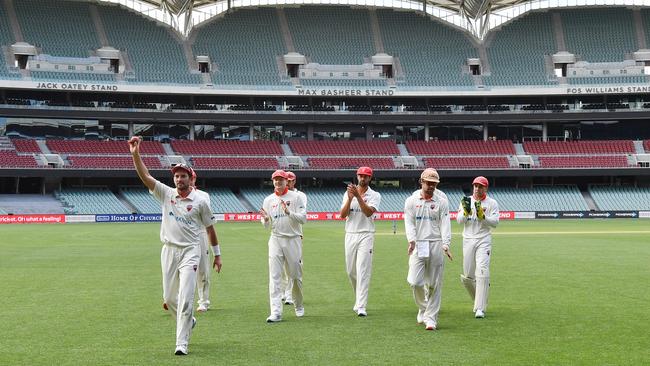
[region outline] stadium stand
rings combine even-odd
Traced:
[[[560,12],[564,29],[567,51],[575,54],[580,61],[597,62],[615,62],[624,60],[626,54],[634,52],[637,48],[633,17],[630,9],[615,7],[595,9],[564,10]]]
[[[303,6],[297,8],[285,8],[287,21],[294,43],[296,51],[308,57],[310,62],[332,65],[358,65],[363,63],[365,58],[368,58],[376,53],[372,43],[372,31],[367,9],[355,9],[339,7]],[[307,80],[300,80],[304,84]]]
[[[288,142],[291,149],[296,155],[321,156],[395,156],[400,155],[399,149],[394,141],[383,140],[365,141],[345,141],[341,140],[335,141],[315,141],[293,140]]]
[[[2,51],[2,47],[9,46],[14,43],[14,37],[13,37],[7,16],[4,6],[0,6],[0,51]],[[7,67],[4,57],[0,57],[0,78],[6,79],[15,78],[19,78],[22,76],[18,73],[11,73]],[[2,56],[2,52],[0,52],[0,56]]]
[[[463,71],[468,58],[478,58],[478,52],[467,37],[463,33],[430,19],[411,12],[399,12],[391,10],[379,9],[377,13],[385,50],[387,54],[398,57],[404,74],[403,78],[398,75],[397,81],[399,87],[407,89],[426,87],[436,88],[449,86],[469,88],[474,86],[469,70]]]
[[[145,213],[152,214],[161,213],[162,209],[160,203],[156,201],[146,188],[136,187],[120,187],[120,194],[134,207],[135,207],[138,213]]]
[[[353,157],[349,158],[345,157],[331,158],[315,157],[311,157],[308,159],[309,167],[315,169],[355,169],[361,166],[368,166],[374,169],[396,169],[395,165],[392,158],[371,157],[364,157],[360,156],[358,157]]]
[[[203,169],[258,169],[262,170],[269,169],[279,169],[280,167],[277,160],[275,158],[265,157],[245,158],[239,157],[193,157],[191,159],[193,167],[198,170]]]
[[[308,203],[307,208],[309,212],[335,212],[339,211],[343,195],[345,191],[345,186],[341,183],[341,188],[331,187],[318,188],[310,187],[304,188],[303,192],[307,195]]]
[[[81,189],[71,188],[68,188],[55,192],[55,197],[63,203],[64,209],[66,214],[131,214],[130,210],[122,204],[112,192],[106,188],[85,188]]]
[[[70,164],[65,167],[79,169],[133,169],[133,161],[131,156],[99,156],[69,155],[67,158]],[[150,169],[165,169],[158,157],[143,157],[143,160],[146,166]]]
[[[561,155],[580,154],[584,155],[593,154],[631,154],[635,153],[634,145],[632,141],[628,140],[606,140],[602,141],[549,141],[545,142],[535,141],[528,141],[523,143],[523,147],[526,153],[541,155]]]
[[[114,74],[98,73],[81,73],[65,72],[43,71],[31,70],[31,76],[33,80],[44,81],[56,80],[75,81],[98,82],[115,82],[115,78]]]
[[[494,157],[475,156],[471,157],[427,157],[423,159],[426,167],[430,167],[438,169],[475,169],[479,168],[498,169],[506,169],[511,168],[509,161],[507,157]]]
[[[11,168],[37,168],[39,167],[33,155],[19,155],[14,151],[0,151],[0,167]]]
[[[124,154],[130,157],[129,146],[125,141],[104,141],[82,140],[56,140],[48,139],[46,143],[48,147],[53,153],[66,154],[82,154],[86,155],[97,154]],[[159,142],[147,141],[143,141],[141,145],[141,150],[143,155],[164,155],[166,154],[162,146]]]
[[[284,155],[281,147],[279,143],[275,141],[265,141],[261,140],[251,141],[227,140],[198,140],[194,141],[182,140],[175,140],[171,142],[172,150],[179,154],[192,155],[212,155],[233,156],[237,155],[252,156],[271,156]]]
[[[231,190],[227,188],[212,188],[207,190],[210,196],[212,212],[217,213],[242,213],[248,211],[242,204],[239,200]]]
[[[515,150],[514,145],[509,141],[502,140],[494,141],[468,140],[456,140],[452,141],[406,141],[407,150],[412,154],[425,156],[432,155],[515,155]]]
[[[587,155],[583,156],[539,156],[540,168],[604,168],[629,167],[627,156],[623,155]]]
[[[211,200],[211,209],[213,213],[241,213],[248,211],[241,203],[230,189],[226,188],[212,188],[207,190]],[[136,207],[139,213],[161,213],[161,204],[153,198],[146,188],[136,187],[122,187],[120,191],[122,195],[126,198],[129,203]]]
[[[581,194],[579,190],[576,186],[538,186],[530,188],[498,187],[494,187],[490,189],[489,193],[499,204],[499,209],[503,211],[585,211],[589,210],[588,206]]]
[[[240,192],[246,201],[250,203],[252,207],[261,208],[264,200],[266,196],[267,196],[273,192],[273,188],[269,188],[263,189],[263,188],[241,187]],[[308,203],[308,211],[314,211],[311,206],[311,200]]]
[[[549,80],[545,65],[545,56],[549,56],[557,52],[553,34],[552,17],[550,13],[531,13],[506,25],[496,33],[493,41],[487,50],[492,75],[483,77],[484,84],[492,86],[519,85],[545,85],[557,83]]]
[[[169,29],[141,16],[116,6],[98,6],[99,13],[103,23],[110,46],[120,50],[125,53],[133,68],[132,77],[128,77],[131,70],[126,70],[128,75],[124,77],[127,82],[143,83],[152,83],[201,84],[201,74],[191,74],[181,46]]]
[[[30,194],[0,194],[0,214],[61,214],[65,213],[61,202],[52,195]]]
[[[387,83],[385,79],[309,79],[303,78],[299,81],[303,87],[336,87],[351,88],[355,87],[364,88],[373,88],[386,87]]]
[[[589,193],[600,210],[624,211],[631,210],[650,210],[650,187],[619,187],[597,186],[589,186]]]
[[[23,0],[14,2],[16,13],[25,41],[40,48],[42,53],[54,56],[77,58],[85,58],[91,56],[93,52],[101,47],[89,10],[89,4],[84,2]]]
[[[219,18],[196,30],[196,39],[192,47],[195,55],[207,55],[215,66],[216,70],[211,70],[211,76],[214,84],[224,88],[254,85],[260,87],[271,89],[293,89],[288,77],[281,77],[278,67],[277,58],[287,53],[282,38],[279,22],[277,18],[276,9],[270,8],[260,8],[258,9],[238,9],[223,18]]]
[[[32,139],[13,139],[11,141],[15,147],[16,152],[21,153],[42,153],[42,152],[36,141]]]

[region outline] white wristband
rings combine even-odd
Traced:
[[[212,248],[214,256],[220,256],[221,254],[220,247],[218,243],[217,245],[213,245]]]

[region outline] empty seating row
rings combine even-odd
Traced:
[[[77,155],[73,156],[72,155],[68,156],[69,168],[90,169],[134,169],[133,161],[131,156],[89,156]],[[160,159],[156,157],[143,157],[143,161],[149,169],[166,169],[161,163]]]
[[[495,187],[490,189],[489,195],[493,197],[499,204],[500,211],[584,211],[589,210],[588,206],[579,190],[576,186],[540,186],[529,188]]]
[[[104,141],[82,140],[47,140],[47,146],[53,153],[66,154],[83,154],[87,155],[92,154],[130,154],[128,142],[124,141]],[[159,142],[147,141],[143,141],[141,145],[141,151],[143,155],[164,155],[166,154],[162,146]]]
[[[196,170],[205,169],[258,169],[262,170],[269,169],[279,169],[280,167],[277,160],[271,157],[244,158],[234,157],[192,157],[192,165]]]
[[[15,148],[16,152],[23,153],[43,153],[35,140],[31,139],[13,139],[12,142]]]
[[[623,155],[593,155],[589,156],[539,156],[540,168],[606,168],[629,167],[627,156]]]
[[[379,156],[385,156],[389,155],[393,156],[400,155],[399,149],[394,141],[383,140],[367,141],[316,141],[294,140],[289,142],[289,145],[294,154],[298,155],[319,156],[366,156],[370,155]]]
[[[468,140],[459,140],[455,141],[452,140],[448,141],[406,141],[407,150],[414,155],[479,155],[514,155],[515,151],[514,144],[510,141],[500,140],[496,141]]]
[[[540,155],[567,154],[618,154],[627,153],[631,154],[635,153],[634,143],[630,140],[606,140],[602,141],[553,141],[543,142],[535,141],[523,143],[523,147],[526,152],[530,154]]]
[[[275,141],[263,141],[259,140],[255,141],[223,140],[201,140],[197,141],[179,140],[175,140],[171,142],[171,147],[176,153],[188,155],[235,155],[258,156],[271,156],[284,155],[281,147],[279,143]]]
[[[361,166],[369,166],[375,169],[396,169],[395,165],[392,158],[382,158],[362,157],[358,157],[324,158],[308,158],[309,167],[313,169],[356,169]]]
[[[19,155],[14,151],[0,151],[0,167],[19,168],[35,168],[39,167],[33,155]]]
[[[498,169],[507,169],[511,167],[507,157],[491,157],[477,156],[475,157],[426,157],[424,160],[426,167],[430,167],[438,169],[475,169],[479,168]]]
[[[635,210],[650,210],[650,187],[619,187],[597,186],[592,186],[588,188],[591,196],[600,210],[612,210],[616,211]]]
[[[55,196],[64,204],[65,212],[69,214],[128,214],[132,212],[123,205],[111,191],[106,188],[85,188],[81,189],[70,188],[63,189],[55,193]]]
[[[226,188],[213,188],[204,190],[209,194],[211,201],[211,209],[213,213],[234,213],[247,212],[247,210],[241,203],[230,189]],[[128,202],[136,208],[139,213],[161,213],[161,204],[150,194],[146,188],[136,187],[123,187],[120,191],[122,195],[126,198]]]

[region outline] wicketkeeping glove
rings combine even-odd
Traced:
[[[485,218],[484,210],[481,205],[481,202],[479,201],[475,201],[475,206],[477,218],[480,220],[484,220]]]
[[[461,203],[464,213],[465,216],[469,217],[471,214],[471,198],[466,196],[466,197],[461,198]]]

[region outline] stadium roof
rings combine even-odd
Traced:
[[[423,12],[459,28],[463,29],[474,35],[478,40],[482,40],[490,30],[532,10],[553,8],[607,6],[650,6],[650,0],[458,0],[97,0],[101,2],[118,3],[172,26],[182,35],[188,36],[192,28],[231,9],[261,6],[331,5],[346,6],[395,8]]]

